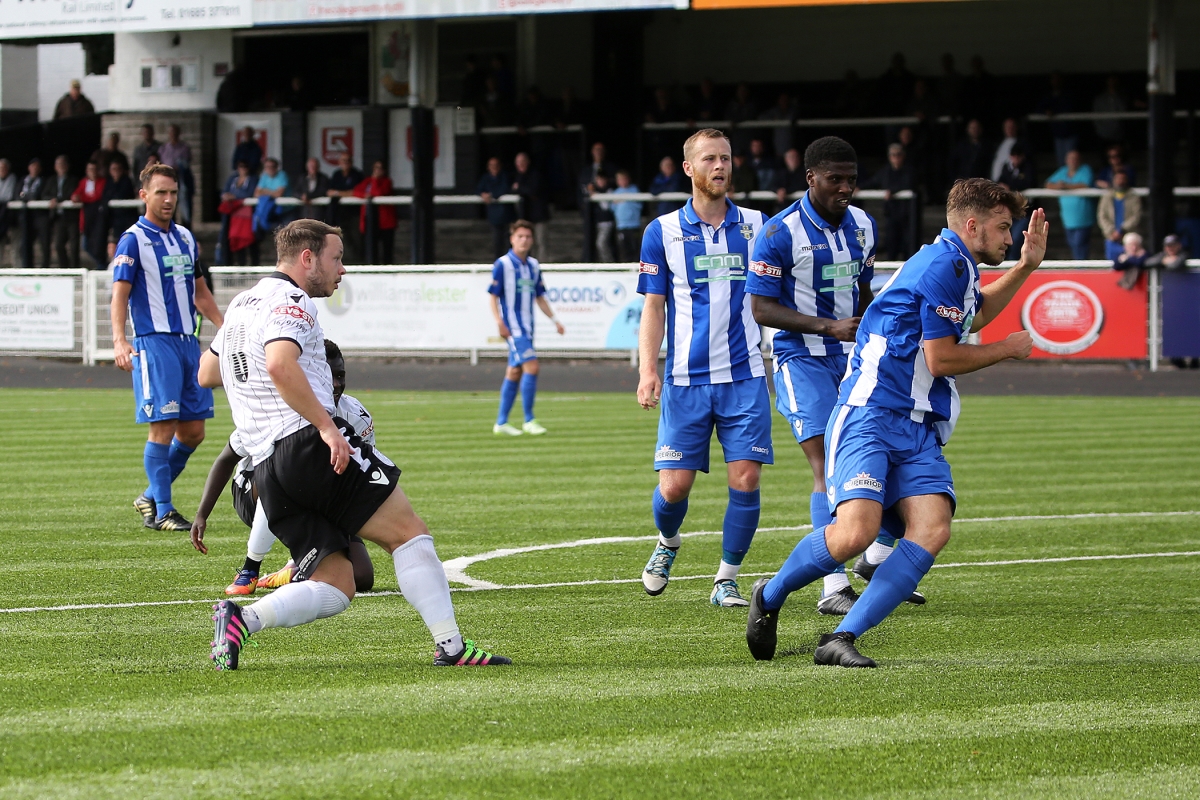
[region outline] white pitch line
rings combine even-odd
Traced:
[[[464,588],[452,588],[451,592],[539,589],[640,583],[640,578],[622,579],[598,579],[581,581],[502,585],[468,578],[461,570],[470,564],[514,554],[577,547],[586,545],[656,540],[658,536],[638,536],[634,537],[603,537],[517,548],[504,548],[473,556],[462,557],[444,562],[448,578],[454,582],[469,584]],[[1114,554],[934,564],[933,568],[993,567],[1015,565],[1200,556],[1200,551],[1170,551],[1151,553]],[[0,608],[0,614],[29,613],[55,611],[118,609],[212,603],[219,600],[201,599],[83,604],[42,607]],[[1124,512],[1059,515],[1035,515],[960,519],[955,524],[986,522],[1132,517],[1161,517],[1200,516],[1200,511],[1175,511],[1171,512]],[[759,532],[808,530],[811,525],[759,528]],[[403,596],[398,591],[358,593],[356,597],[378,597]],[[684,537],[719,535],[721,531],[700,531],[680,534]],[[711,579],[711,575],[675,576],[673,581]],[[743,577],[770,577],[774,572],[747,573]],[[461,577],[451,577],[452,565],[460,565],[457,570]]]

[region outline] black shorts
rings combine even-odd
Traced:
[[[235,475],[231,485],[232,502],[237,515],[248,527],[252,527],[256,506],[253,480],[254,470],[246,470]]]
[[[401,471],[385,456],[357,436],[349,423],[335,416],[335,421],[352,448],[351,460],[343,473],[338,476],[330,463],[330,450],[314,427],[309,426],[275,443],[274,453],[255,467],[255,483],[272,531],[288,549],[296,565],[295,581],[307,579],[327,555],[348,550],[351,539],[396,489]]]

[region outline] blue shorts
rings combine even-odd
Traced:
[[[137,424],[167,420],[190,421],[212,418],[214,414],[213,390],[199,386],[198,377],[200,351],[197,337],[175,334],[151,334],[133,339],[134,354],[132,360]]]
[[[836,514],[837,505],[849,499],[862,498],[879,501],[886,510],[905,497],[936,494],[948,494],[954,508],[956,501],[950,466],[944,457],[932,426],[913,421],[908,414],[885,408],[837,405],[831,414],[825,439],[827,490],[831,512]]]
[[[840,384],[846,370],[847,356],[843,353],[820,357],[802,356],[790,359],[782,363],[776,362],[774,377],[776,392],[776,408],[787,420],[797,442],[824,435],[831,411],[837,403]]]
[[[513,367],[517,367],[528,361],[537,359],[536,351],[534,349],[532,339],[525,337],[520,337],[510,336],[507,340],[509,348],[508,366]]]
[[[654,465],[655,470],[668,469],[683,469],[709,472],[709,449],[714,426],[727,462],[746,460],[773,465],[770,400],[765,378],[753,378],[730,383],[688,386],[664,384]]]

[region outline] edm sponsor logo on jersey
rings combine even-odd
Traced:
[[[683,452],[673,449],[668,445],[664,445],[655,452],[655,461],[681,461],[683,457]]]
[[[314,318],[303,309],[298,306],[290,305],[277,307],[273,310],[272,314],[287,316],[304,321],[311,326],[315,324]]]
[[[883,494],[883,483],[864,472],[860,472],[853,478],[847,481],[843,485],[844,491],[851,491],[857,489],[864,489]]]
[[[822,276],[823,280],[835,281],[834,285],[819,288],[821,292],[851,291],[862,270],[862,263],[859,259],[852,261],[825,265],[822,269]]]
[[[750,271],[761,276],[775,278],[781,278],[783,273],[781,268],[762,261],[751,261],[749,267]]]
[[[708,275],[697,278],[697,283],[704,283],[716,281],[743,281],[747,279],[744,257],[739,253],[726,253],[724,254],[698,255],[693,258],[693,268],[697,271],[706,273],[718,270],[728,270],[728,274]]]

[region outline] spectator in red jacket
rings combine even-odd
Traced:
[[[369,254],[371,263],[380,264],[392,264],[394,251],[394,232],[397,225],[395,206],[378,204],[372,206],[377,214],[377,220],[374,253]],[[360,182],[353,190],[354,197],[374,198],[393,194],[393,181],[387,176],[383,161],[375,161],[373,166],[371,175]],[[368,210],[368,206],[364,205],[360,213],[360,232],[365,234]]]
[[[104,217],[100,204],[106,184],[106,179],[101,175],[99,165],[95,162],[89,162],[86,167],[85,178],[79,182],[75,191],[71,197],[72,201],[81,203],[83,207],[79,220],[84,249],[95,261],[97,270],[106,267],[106,250],[107,238],[104,226]]]

